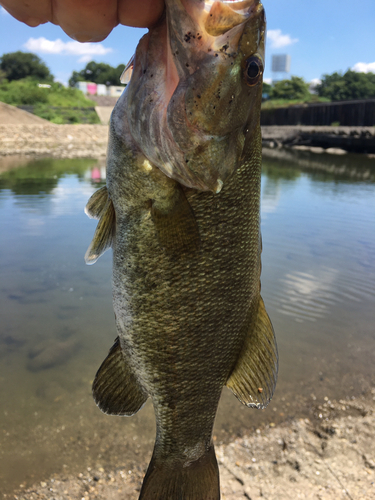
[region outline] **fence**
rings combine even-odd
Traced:
[[[329,126],[333,124],[343,126],[375,126],[375,98],[369,100],[347,101],[340,102],[318,103],[292,106],[283,108],[263,109],[261,113],[261,125],[294,125]]]

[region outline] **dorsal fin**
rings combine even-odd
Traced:
[[[271,400],[276,384],[278,368],[278,356],[276,342],[272,325],[265,308],[263,300],[259,296],[259,304],[255,320],[249,317],[244,327],[248,330],[243,347],[234,369],[226,384],[240,401],[246,406],[261,409],[265,408]]]
[[[86,207],[87,212],[91,217],[98,218],[100,217],[93,239],[85,255],[85,260],[88,265],[94,264],[103,253],[112,246],[112,243],[115,232],[115,225],[116,223],[115,212],[112,201],[108,195],[108,191],[101,188],[90,199]]]

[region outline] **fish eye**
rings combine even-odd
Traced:
[[[263,64],[261,59],[257,56],[252,56],[246,60],[245,65],[245,77],[247,85],[251,86],[255,86],[259,81],[263,73]]]

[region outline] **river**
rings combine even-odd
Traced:
[[[83,209],[90,195],[105,182],[105,168],[98,160],[0,159],[0,492],[6,494],[44,479],[55,473],[75,474],[83,467],[133,466],[151,454],[155,429],[153,411],[150,402],[133,418],[110,417],[101,413],[92,401],[91,384],[96,371],[116,337],[111,297],[111,250],[93,266],[85,266],[83,258],[97,224],[84,214]],[[228,441],[234,436],[248,433],[260,426],[307,416],[317,401],[358,395],[375,385],[373,363],[375,352],[375,161],[353,154],[340,157],[302,153],[288,158],[264,157],[262,180],[262,225],[263,247],[262,295],[276,332],[280,358],[279,380],[273,401],[265,411],[247,410],[225,389],[221,400],[214,432],[216,442]]]

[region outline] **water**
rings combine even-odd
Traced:
[[[82,209],[90,195],[105,182],[105,169],[95,160],[41,160],[37,161],[0,159],[0,493],[9,493],[21,485],[27,486],[54,473],[75,474],[87,467],[135,466],[146,462],[151,455],[155,428],[151,403],[130,419],[102,415],[92,400],[90,387],[96,371],[116,336],[111,299],[111,252],[107,252],[94,266],[85,266],[83,256],[91,240],[96,223],[85,216]],[[216,442],[225,441],[262,425],[308,415],[311,408],[325,397],[334,398],[359,394],[375,384],[373,365],[375,350],[375,161],[349,156],[337,158],[305,154],[293,159],[264,158],[262,190],[262,218],[263,252],[262,294],[276,331],[280,357],[279,381],[273,401],[265,412],[245,409],[228,391],[224,390],[215,427]]]

